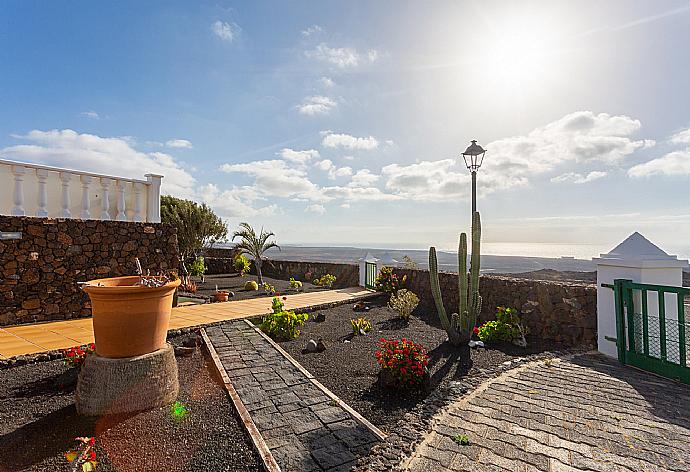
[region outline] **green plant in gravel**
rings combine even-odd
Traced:
[[[337,279],[336,278],[336,277],[330,274],[326,274],[317,279],[313,280],[314,285],[328,288],[332,288],[333,285]]]
[[[457,435],[453,436],[453,441],[458,444],[464,446],[470,445],[470,441],[468,436],[463,434],[455,434]]]
[[[289,280],[290,286],[290,288],[295,290],[298,291],[302,289],[302,282],[291,277]]]
[[[412,313],[419,304],[419,299],[416,294],[406,289],[403,289],[391,295],[388,305],[391,309],[395,310],[402,319],[408,320]]]
[[[480,252],[481,230],[480,212],[474,212],[472,219],[472,229],[471,233],[472,243],[471,263],[469,275],[467,271],[467,233],[461,233],[459,242],[458,261],[459,265],[458,278],[458,294],[459,298],[458,313],[452,313],[449,319],[446,313],[441,293],[438,274],[438,267],[435,247],[431,247],[429,253],[429,267],[432,292],[442,327],[447,332],[449,342],[453,345],[461,348],[460,357],[462,362],[467,363],[470,359],[470,349],[468,344],[481,309],[482,299],[479,293]]]
[[[260,328],[266,334],[273,339],[278,340],[290,340],[299,336],[300,332],[299,328],[303,323],[307,321],[308,317],[307,313],[297,314],[293,311],[282,311],[264,316]]]
[[[250,271],[251,264],[250,260],[243,254],[239,254],[233,259],[232,264],[234,270],[238,272],[242,276]]]
[[[478,334],[479,339],[485,342],[510,342],[522,347],[527,347],[526,337],[527,330],[521,322],[517,309],[506,307],[497,307],[496,320],[488,321],[478,328]]]
[[[272,308],[274,313],[278,313],[282,312],[284,307],[284,303],[281,301],[279,297],[274,297],[272,300]]]
[[[244,289],[248,291],[255,291],[259,289],[257,282],[253,281],[247,281],[244,286]]]
[[[365,317],[360,317],[356,319],[351,319],[351,323],[353,331],[353,334],[358,335],[362,335],[368,333],[372,328],[371,324]]]
[[[274,286],[266,282],[265,281],[262,285],[263,290],[269,295],[272,295],[276,293],[276,290]]]
[[[201,277],[202,283],[204,279],[204,275],[207,270],[204,257],[200,256],[195,258],[195,259],[190,266],[190,274],[193,276],[197,276]]]

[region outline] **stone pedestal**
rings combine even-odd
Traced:
[[[164,348],[148,354],[127,358],[106,358],[93,354],[87,356],[80,372],[76,394],[76,403],[78,414],[98,416],[106,414],[127,413],[151,409],[171,404],[177,397],[179,389],[178,370],[173,348],[169,343]]]

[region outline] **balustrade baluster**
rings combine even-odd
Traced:
[[[13,200],[14,206],[12,210],[12,216],[25,216],[24,205],[24,200],[23,183],[24,175],[26,171],[24,167],[20,166],[12,166],[12,173],[14,177],[14,185]]]
[[[85,175],[81,175],[80,180],[82,184],[82,200],[81,205],[82,209],[80,215],[80,219],[90,219],[90,198],[89,194],[90,190],[90,186],[92,181],[92,177]]]
[[[63,218],[71,218],[70,201],[70,189],[71,173],[62,172],[61,171],[59,175],[60,177],[62,193],[62,207],[60,215]]]
[[[117,221],[126,221],[127,219],[125,211],[125,188],[126,182],[122,181],[123,180],[118,180],[116,184],[117,190],[117,208],[118,212],[116,217]]]
[[[36,169],[36,174],[38,182],[38,199],[37,201],[38,207],[36,211],[36,217],[48,217],[47,204],[47,179],[49,174],[47,170],[43,169]]]
[[[101,178],[100,180],[102,191],[101,220],[110,220],[109,205],[110,207],[109,196],[109,190],[111,182],[111,179],[107,178]]]

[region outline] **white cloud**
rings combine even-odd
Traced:
[[[322,32],[322,28],[318,25],[315,24],[310,26],[304,30],[302,30],[301,34],[306,37],[308,37],[318,33]]]
[[[305,98],[301,104],[296,107],[300,114],[311,115],[322,115],[329,114],[333,109],[337,107],[337,102],[330,98],[325,96],[311,96]]]
[[[319,214],[321,215],[326,213],[326,210],[324,206],[320,204],[311,204],[305,208],[305,212],[309,212]]]
[[[145,153],[134,149],[132,141],[125,138],[110,138],[89,134],[81,134],[69,129],[44,131],[34,129],[25,135],[13,136],[31,143],[12,146],[0,150],[0,154],[7,158],[22,161],[39,163],[58,167],[78,169],[83,171],[116,176],[142,179],[146,173],[160,174],[164,176],[162,183],[162,192],[185,198],[193,198],[196,179],[170,155],[158,152]]]
[[[377,139],[371,136],[367,137],[356,137],[346,134],[337,134],[325,130],[322,142],[323,147],[334,148],[358,149],[361,150],[372,150],[377,148],[379,144]]]
[[[220,167],[222,171],[230,173],[244,173],[255,178],[254,186],[261,195],[276,196],[286,198],[294,197],[312,199],[319,198],[319,187],[309,180],[304,170],[291,167],[283,160],[266,160],[240,164],[225,164]]]
[[[324,171],[328,173],[328,179],[334,180],[338,177],[343,177],[352,175],[352,167],[342,167],[338,168],[331,160],[325,159],[315,164],[317,168]]]
[[[690,144],[690,128],[685,130],[684,130],[677,133],[673,135],[670,139],[671,143],[678,144]]]
[[[690,176],[690,149],[669,152],[663,156],[632,167],[628,171],[629,176],[635,178],[647,177],[655,175],[684,176]]]
[[[626,116],[612,116],[605,113],[595,114],[590,111],[580,111],[569,114],[558,120],[538,128],[523,136],[518,136],[497,140],[486,145],[487,152],[484,165],[488,172],[527,179],[530,175],[550,172],[567,163],[575,163],[582,167],[596,163],[610,165],[616,165],[637,150],[654,146],[654,140],[634,140],[630,136],[641,128],[639,121]]]
[[[335,82],[330,78],[324,76],[319,79],[319,84],[325,88],[331,88],[335,86]]]
[[[173,148],[180,148],[191,149],[193,148],[192,144],[189,140],[183,139],[174,139],[166,141],[165,145],[168,147]]]
[[[258,208],[254,208],[251,204],[259,198],[255,189],[247,186],[241,187],[232,186],[232,188],[222,191],[214,184],[210,183],[199,188],[198,197],[204,202],[213,208],[220,216],[229,218],[236,217],[263,216],[269,216],[275,214],[279,207],[275,204],[268,205]]]
[[[319,151],[314,149],[304,150],[299,151],[288,148],[284,148],[277,154],[285,160],[295,163],[304,165],[311,160],[316,159],[320,157]]]
[[[348,209],[352,206],[348,203],[344,203],[340,205],[340,207],[346,209]]]
[[[238,25],[234,23],[230,23],[217,20],[212,24],[211,28],[214,34],[221,39],[225,41],[231,42],[236,38],[240,31],[240,29]]]
[[[577,184],[582,184],[594,181],[605,177],[609,173],[602,171],[593,171],[585,175],[577,173],[571,172],[565,173],[557,176],[550,179],[551,182],[558,183],[571,182]]]
[[[335,186],[331,187],[324,187],[322,190],[322,196],[329,200],[336,199],[341,199],[347,201],[390,201],[401,200],[403,197],[389,193],[384,192],[378,188],[374,187],[350,187]]]
[[[86,112],[81,112],[80,115],[81,116],[95,120],[99,120],[100,119],[100,115],[97,112],[93,111],[84,111]]]
[[[374,63],[378,58],[378,52],[374,49],[364,52],[360,52],[356,50],[358,49],[345,47],[341,48],[332,48],[321,42],[314,50],[305,51],[305,55],[309,58],[316,59],[336,66],[341,69],[353,69],[365,64]]]
[[[374,174],[368,169],[364,168],[357,171],[353,176],[348,186],[353,187],[369,187],[376,183],[380,178],[378,175]]]

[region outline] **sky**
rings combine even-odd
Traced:
[[[0,3],[0,158],[58,166],[134,178],[150,172],[164,174],[163,193],[207,203],[234,228],[243,221],[275,231],[279,243],[409,248],[456,248],[458,233],[470,227],[470,176],[460,157],[473,138],[488,151],[478,175],[478,208],[482,215],[484,251],[492,254],[593,256],[611,248],[635,230],[672,253],[690,257],[690,2],[668,1],[311,1],[193,2],[179,1],[57,2],[6,0]]]

